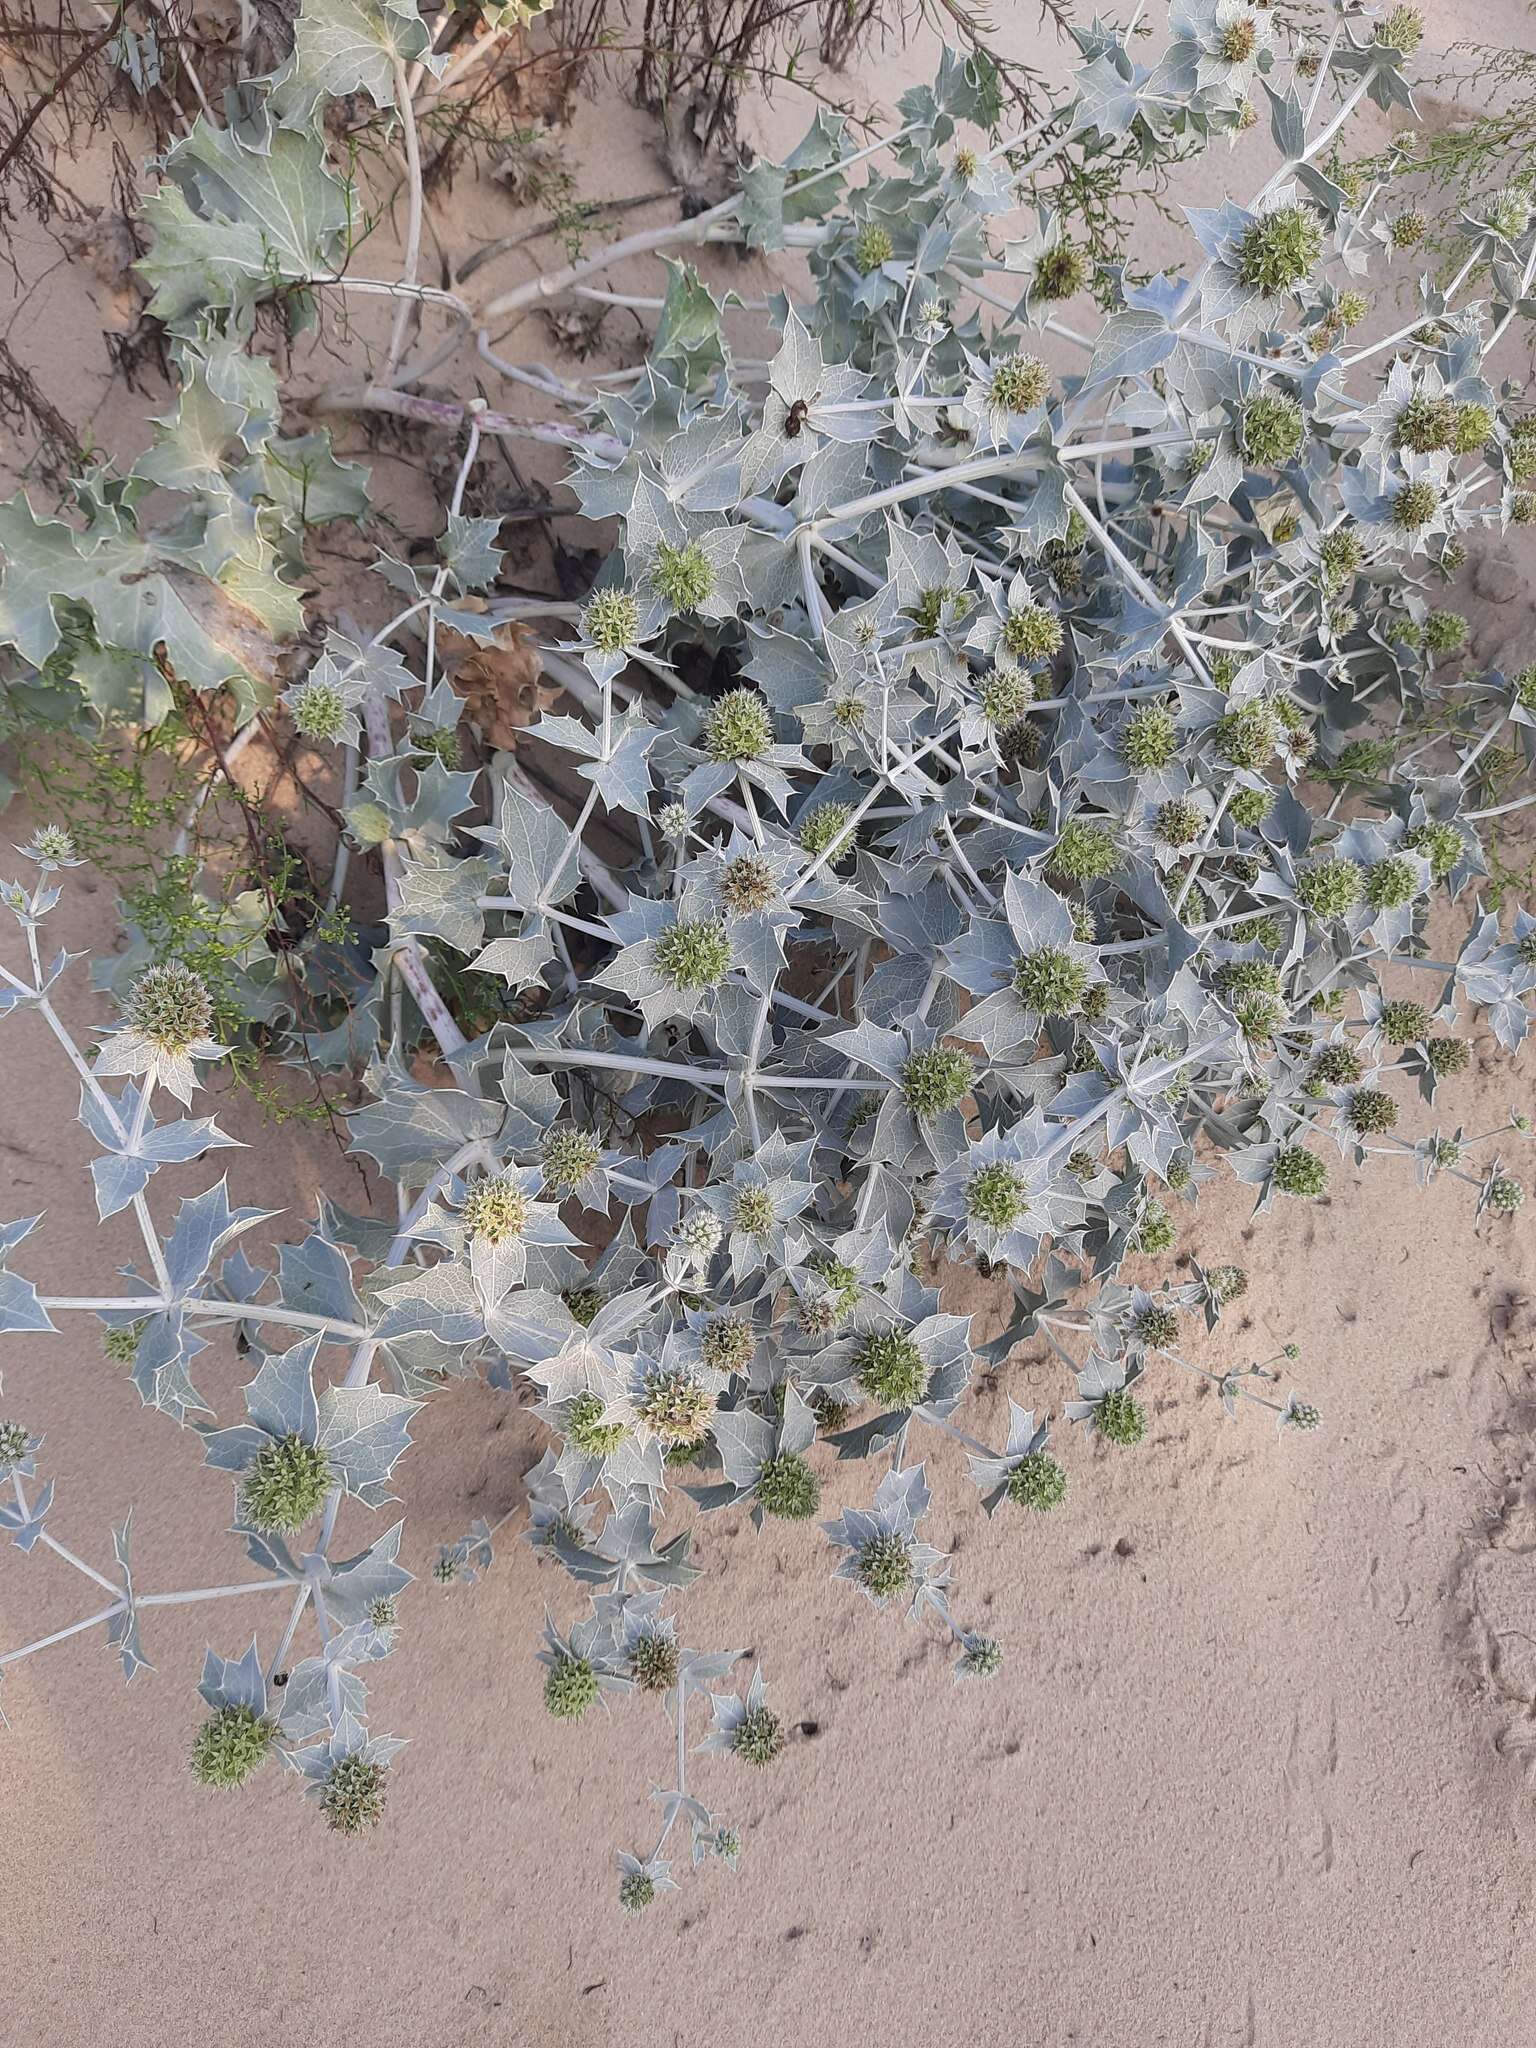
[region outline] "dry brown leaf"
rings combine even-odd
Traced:
[[[512,746],[516,733],[530,725],[559,698],[559,687],[546,677],[532,634],[514,623],[498,629],[494,646],[472,645],[448,663],[448,676],[490,748],[499,750]]]

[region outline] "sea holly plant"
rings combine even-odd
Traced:
[[[1039,131],[1007,130],[995,75],[973,54],[902,97],[893,133],[858,144],[826,111],[801,149],[701,215],[484,298],[397,285],[450,331],[344,401],[462,436],[436,563],[378,561],[399,608],[373,632],[339,619],[275,711],[334,758],[349,855],[376,887],[376,944],[309,981],[316,940],[296,940],[298,995],[257,988],[269,1045],[362,1073],[349,1142],[399,1192],[384,1221],[327,1204],[267,1272],[244,1249],[263,1215],[202,1184],[167,1229],[161,1182],[229,1140],[190,1101],[226,1059],[195,967],[135,956],[93,1057],[63,1026],[41,940],[76,858],[62,829],[40,833],[4,897],[21,937],[0,989],[13,1028],[49,1031],[79,1078],[102,1216],[132,1211],[145,1256],[113,1294],[46,1296],[18,1268],[33,1217],[0,1230],[0,1325],[41,1356],[63,1317],[98,1317],[106,1356],[229,1477],[241,1579],[177,1593],[138,1590],[124,1521],[103,1571],[53,1537],[45,1439],[20,1415],[0,1430],[8,1533],[93,1579],[110,1603],[61,1634],[105,1628],[131,1676],[156,1604],[277,1596],[251,1651],[209,1651],[193,1773],[222,1788],[281,1758],[341,1833],[379,1821],[399,1744],[370,1728],[369,1672],[397,1643],[403,1531],[363,1528],[396,1495],[420,1405],[481,1374],[547,1437],[516,1511],[550,1582],[538,1684],[560,1725],[660,1708],[670,1727],[656,1838],[618,1855],[618,1903],[642,1913],[693,1867],[740,1857],[735,1801],[789,1746],[762,1671],[686,1638],[694,1517],[730,1513],[839,1580],[854,1625],[937,1630],[960,1680],[996,1679],[1005,1646],[971,1624],[951,1561],[929,1538],[935,1447],[958,1444],[982,1505],[1022,1541],[1105,1461],[1151,1454],[1162,1388],[1189,1374],[1224,1415],[1304,1434],[1321,1422],[1288,1342],[1261,1358],[1223,1322],[1248,1280],[1217,1248],[1174,1277],[1168,1261],[1206,1186],[1234,1176],[1265,1210],[1318,1200],[1362,1171],[1460,1183],[1490,1231],[1519,1215],[1527,1114],[1472,1136],[1441,1115],[1479,1026],[1518,1052],[1536,988],[1536,918],[1495,901],[1497,826],[1528,767],[1536,670],[1475,672],[1439,587],[1483,541],[1536,520],[1536,423],[1494,352],[1532,302],[1536,227],[1474,237],[1461,275],[1375,341],[1357,340],[1371,288],[1411,242],[1342,155],[1359,104],[1408,105],[1412,12],[1339,11],[1321,43],[1293,47],[1284,23],[1227,1],[1178,8],[1156,63],[1108,24],[1078,33],[1084,64]],[[251,86],[238,137],[186,152],[145,267],[221,404],[246,404],[252,298],[346,289],[327,233],[325,93],[366,91],[411,134],[412,10],[307,5],[291,66]],[[584,602],[518,591],[465,497],[487,438],[557,430],[414,391],[467,340],[478,365],[568,404],[574,494],[619,535]],[[747,357],[698,269],[671,263],[650,358],[634,371],[559,386],[497,353],[503,325],[624,258],[721,240],[805,258],[771,310],[768,360]],[[1156,278],[1090,265],[1083,222],[1039,203],[1046,156],[1093,168],[1129,146],[1151,168],[1238,132],[1267,118],[1277,162],[1259,192],[1193,213],[1190,262]],[[511,749],[464,767],[442,649],[542,615],[552,703],[536,724],[542,780]],[[46,665],[64,637],[207,688],[139,618],[121,649],[77,562],[49,600],[45,559],[76,562],[73,542],[25,537],[21,655]],[[254,269],[187,256],[292,169],[316,202]],[[193,1367],[222,1333],[250,1363],[244,1418],[209,1413]],[[478,1522],[428,1568],[446,1586],[483,1574],[498,1531]],[[990,1336],[955,1297],[966,1271],[989,1282]],[[79,547],[126,559],[118,510]],[[500,999],[489,1021],[461,997],[474,982]],[[1429,917],[1463,936],[1430,958]]]

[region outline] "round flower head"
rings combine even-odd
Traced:
[[[743,916],[758,914],[770,907],[778,899],[779,889],[773,870],[767,861],[756,855],[741,855],[729,861],[721,873],[719,883],[719,899],[723,908],[732,915]]]
[[[856,1356],[858,1386],[867,1396],[893,1409],[907,1409],[919,1405],[926,1391],[931,1375],[929,1366],[915,1343],[905,1335],[891,1332],[871,1334],[863,1339]]]
[[[784,1724],[770,1707],[749,1707],[736,1726],[736,1731],[731,1743],[731,1754],[758,1770],[777,1762],[784,1753]]]
[[[1322,248],[1322,227],[1318,215],[1306,206],[1290,205],[1272,210],[1250,223],[1239,239],[1235,268],[1241,284],[1267,297],[1301,284],[1318,261]]]
[[[698,992],[714,988],[724,981],[732,966],[731,942],[723,925],[714,920],[681,920],[660,935],[656,943],[655,957],[658,970],[681,992]]]
[[[293,1433],[280,1439],[270,1440],[258,1453],[245,1478],[240,1493],[240,1511],[246,1523],[261,1531],[292,1533],[320,1510],[332,1483],[328,1452]]]
[[[29,1454],[31,1438],[25,1426],[10,1420],[0,1421],[0,1478],[8,1478],[23,1465]]]
[[[700,1337],[700,1357],[709,1370],[733,1374],[744,1372],[750,1363],[756,1346],[756,1334],[751,1324],[742,1318],[725,1315],[711,1317]]]
[[[385,1766],[358,1753],[340,1759],[332,1767],[322,1786],[320,1804],[329,1828],[341,1833],[355,1836],[377,1824],[383,1815],[386,1803]]]
[[[571,1128],[553,1130],[544,1142],[541,1162],[546,1187],[566,1194],[578,1187],[598,1166],[601,1155],[601,1148],[597,1137],[589,1131]]]
[[[852,809],[845,803],[830,801],[813,807],[801,816],[797,829],[798,840],[803,851],[814,858],[820,856],[846,838],[852,819]]]
[[[1453,451],[1460,455],[1476,454],[1492,441],[1495,430],[1494,416],[1490,408],[1478,402],[1469,401],[1457,404],[1450,444]]]
[[[1408,833],[1406,843],[1411,850],[1420,854],[1429,861],[1432,878],[1438,882],[1447,878],[1465,855],[1465,847],[1461,836],[1453,824],[1433,822],[1414,828]]]
[[[1138,707],[1125,722],[1119,737],[1119,751],[1129,766],[1138,771],[1156,771],[1166,766],[1178,748],[1178,728],[1173,714],[1160,704],[1150,703]]]
[[[1022,718],[1033,700],[1032,680],[1017,668],[1004,666],[992,669],[982,680],[978,690],[978,700],[984,716],[994,726],[1006,726]]]
[[[772,743],[772,723],[766,702],[756,691],[744,687],[728,691],[713,704],[705,717],[702,738],[704,749],[713,760],[729,765],[762,759]]]
[[[1205,829],[1206,821],[1205,814],[1197,803],[1187,798],[1170,798],[1159,806],[1155,821],[1155,833],[1160,842],[1171,847],[1181,847],[1193,843]]]
[[[461,1217],[466,1238],[471,1242],[494,1247],[520,1238],[528,1223],[529,1202],[516,1180],[506,1174],[480,1179],[468,1188],[463,1199]]]
[[[988,1679],[996,1676],[1002,1668],[1004,1655],[1001,1644],[991,1637],[968,1636],[963,1639],[964,1648],[957,1669],[957,1675],[966,1678]]]
[[[1353,1085],[1361,1078],[1363,1067],[1359,1056],[1349,1044],[1341,1042],[1324,1046],[1313,1066],[1311,1078],[1326,1087],[1341,1087]]]
[[[1524,1188],[1520,1181],[1509,1175],[1495,1174],[1489,1180],[1486,1187],[1486,1202],[1488,1207],[1498,1215],[1511,1215],[1522,1206],[1526,1198]]]
[[[708,1388],[683,1368],[656,1368],[645,1375],[637,1411],[650,1432],[665,1446],[673,1448],[699,1445],[708,1434],[715,1410],[715,1400]]]
[[[622,1909],[627,1915],[638,1915],[652,1904],[656,1896],[655,1880],[644,1870],[626,1872],[621,1878],[619,1886],[619,1902]]]
[[[1045,1451],[1037,1450],[1026,1454],[1014,1468],[1007,1481],[1007,1498],[1016,1505],[1037,1513],[1050,1512],[1065,1500],[1068,1489],[1068,1475],[1055,1458]]]
[[[877,1599],[882,1601],[895,1597],[913,1583],[914,1573],[909,1543],[899,1535],[880,1531],[868,1538],[857,1554],[856,1573],[859,1583]]]
[[[72,834],[65,828],[55,824],[47,824],[38,829],[29,843],[17,850],[32,860],[44,871],[55,871],[61,868],[83,864],[77,853]]]
[[[1404,55],[1410,55],[1420,47],[1425,31],[1424,16],[1415,8],[1400,4],[1375,25],[1374,39],[1377,43],[1393,49]]]
[[[1029,1206],[1028,1195],[1023,1177],[1017,1169],[1000,1159],[983,1166],[970,1179],[965,1188],[966,1211],[975,1220],[988,1228],[1000,1231],[1010,1231],[1027,1213]]]
[[[183,1052],[208,1038],[212,1021],[212,999],[205,980],[179,962],[171,961],[147,969],[131,984],[123,1006],[128,1026],[155,1045],[168,1052]]]
[[[1107,1391],[1095,1404],[1093,1414],[1095,1429],[1109,1442],[1119,1447],[1134,1447],[1142,1442],[1146,1433],[1146,1416],[1141,1404],[1124,1388]]]
[[[1032,290],[1037,297],[1053,302],[1069,299],[1085,287],[1089,276],[1089,265],[1084,252],[1071,242],[1064,241],[1045,251],[1037,260],[1033,271]]]
[[[1046,1016],[1065,1016],[1079,1010],[1089,983],[1089,968],[1065,947],[1046,944],[1019,959],[1014,971],[1013,987],[1027,1007]]]
[[[1322,1195],[1328,1184],[1328,1168],[1323,1160],[1302,1146],[1282,1146],[1275,1157],[1272,1175],[1274,1184],[1281,1192],[1297,1198],[1312,1199]]]
[[[1248,1286],[1248,1277],[1244,1269],[1234,1264],[1224,1264],[1211,1268],[1205,1275],[1206,1284],[1212,1301],[1219,1307],[1228,1305],[1245,1294]]]
[[[1009,611],[1003,624],[1002,641],[1006,651],[1018,661],[1040,660],[1055,654],[1063,644],[1063,630],[1057,617],[1043,606],[1028,603]]]
[[[1430,1038],[1424,1047],[1430,1068],[1437,1078],[1446,1078],[1464,1072],[1470,1063],[1470,1048],[1465,1041],[1453,1038]]]
[[[619,589],[607,589],[592,593],[583,615],[583,626],[586,636],[596,648],[605,653],[618,653],[636,640],[640,626],[639,602],[632,592]]]
[[[721,1224],[711,1211],[700,1207],[694,1209],[680,1221],[674,1234],[674,1244],[698,1264],[707,1261],[719,1246],[723,1233]]]
[[[1109,827],[1074,817],[1065,825],[1049,857],[1049,866],[1054,873],[1070,881],[1080,882],[1101,879],[1119,866],[1120,853]]]
[[[196,1733],[189,1762],[193,1776],[207,1786],[230,1789],[245,1784],[267,1758],[278,1734],[277,1724],[246,1705],[226,1705],[215,1710]]]
[[[1365,898],[1371,909],[1378,912],[1402,908],[1412,900],[1417,890],[1417,882],[1412,864],[1401,857],[1389,856],[1373,864],[1366,872],[1364,887]]]
[[[1342,918],[1357,905],[1362,894],[1364,878],[1358,865],[1350,859],[1331,857],[1313,863],[1301,871],[1297,880],[1297,899],[1316,917],[1330,921]]]
[[[756,1492],[757,1499],[766,1512],[776,1517],[793,1520],[804,1520],[814,1515],[820,1503],[820,1481],[802,1456],[791,1453],[779,1453],[765,1463],[759,1476]]]
[[[1399,410],[1393,432],[1395,445],[1420,453],[1432,453],[1450,447],[1456,432],[1458,408],[1448,396],[1420,392],[1410,397]]]
[[[996,410],[1015,415],[1027,413],[1044,403],[1050,388],[1049,372],[1043,361],[1030,354],[999,358],[991,366],[989,393],[990,403]]]
[[[544,1685],[544,1705],[553,1717],[570,1720],[579,1719],[597,1698],[599,1689],[596,1672],[588,1659],[560,1653],[549,1668]]]
[[[312,741],[333,742],[348,728],[349,707],[345,693],[333,683],[322,680],[308,680],[286,698],[299,736]]]
[[[1294,400],[1277,396],[1259,396],[1249,402],[1242,415],[1243,450],[1250,460],[1275,467],[1291,460],[1300,452],[1305,432],[1304,414]]]
[[[1147,1202],[1131,1239],[1131,1248],[1147,1256],[1157,1257],[1168,1251],[1175,1241],[1176,1233],[1171,1216],[1163,1205],[1154,1199]]]
[[[853,262],[862,275],[868,276],[892,259],[894,247],[891,235],[886,228],[876,223],[868,223],[858,232],[853,245]]]
[[[1383,1032],[1390,1042],[1400,1045],[1421,1041],[1428,1036],[1430,1021],[1429,1013],[1425,1006],[1415,1000],[1399,999],[1385,1002],[1380,1015],[1380,1024]]]
[[[1138,1342],[1150,1349],[1165,1348],[1177,1340],[1178,1320],[1176,1311],[1164,1304],[1155,1303],[1142,1310],[1135,1320],[1134,1334]]]
[[[1402,485],[1393,498],[1391,506],[1392,524],[1403,531],[1415,532],[1423,528],[1434,518],[1440,507],[1441,494],[1436,485],[1427,480],[1420,479]]]
[[[648,1630],[637,1638],[631,1650],[630,1658],[633,1677],[640,1690],[653,1693],[669,1691],[677,1682],[681,1662],[678,1644],[672,1636],[658,1631]]]
[[[765,1237],[770,1233],[776,1220],[773,1198],[767,1189],[759,1186],[746,1186],[741,1189],[736,1198],[732,1214],[732,1225],[735,1230],[752,1237]]]
[[[1314,1405],[1294,1398],[1288,1404],[1282,1419],[1289,1426],[1304,1432],[1311,1432],[1319,1427],[1321,1420],[1320,1412]]]
[[[969,1055],[955,1048],[939,1046],[912,1054],[904,1063],[901,1072],[901,1090],[909,1108],[919,1118],[931,1118],[957,1108],[969,1092],[973,1082],[974,1066]]]
[[[1397,1123],[1398,1113],[1396,1102],[1383,1090],[1371,1088],[1358,1088],[1351,1094],[1346,1112],[1346,1120],[1350,1129],[1359,1136],[1374,1135],[1390,1131]]]
[[[1428,218],[1418,209],[1408,209],[1398,214],[1391,222],[1389,231],[1395,248],[1412,248],[1422,242],[1428,230]]]
[[[1440,654],[1455,652],[1463,646],[1467,637],[1468,623],[1463,615],[1449,610],[1436,610],[1429,613],[1425,621],[1425,644],[1432,652]]]
[[[1224,715],[1216,724],[1216,753],[1233,766],[1253,772],[1263,769],[1273,756],[1280,737],[1280,724],[1276,712],[1267,701],[1255,700]]]
[[[663,541],[658,544],[656,556],[650,572],[652,584],[675,612],[686,613],[696,611],[713,593],[715,581],[714,571],[702,547],[696,542],[679,547]]]
[[[584,1457],[604,1459],[616,1452],[629,1434],[623,1421],[605,1421],[605,1402],[594,1392],[588,1391],[581,1394],[572,1402],[564,1417],[565,1432],[570,1441]]]

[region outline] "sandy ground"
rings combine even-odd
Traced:
[[[230,1650],[247,1615],[163,1609],[146,1634],[157,1669],[127,1690],[98,1638],[26,1662],[6,1684],[0,1787],[8,1859],[0,1903],[0,2002],[6,2038],[57,2048],[109,2036],[123,2048],[349,2039],[370,2048],[549,2047],[910,2039],[1110,2048],[1503,2048],[1532,2039],[1535,1830],[1524,1766],[1536,1749],[1536,1465],[1530,1466],[1536,1273],[1530,1226],[1473,1225],[1466,1190],[1337,1177],[1335,1200],[1254,1232],[1244,1198],[1219,1180],[1198,1215],[1201,1256],[1247,1263],[1253,1286],[1228,1343],[1244,1356],[1303,1338],[1302,1381],[1328,1425],[1305,1441],[1230,1424],[1190,1385],[1160,1384],[1150,1442],[1135,1459],[1074,1444],[1074,1494],[1048,1521],[985,1523],[958,1462],[936,1456],[938,1540],[956,1552],[965,1606],[1009,1643],[1007,1672],[991,1687],[954,1688],[942,1649],[823,1583],[818,1537],[717,1517],[699,1532],[705,1575],[684,1603],[690,1639],[759,1648],[795,1735],[767,1785],[716,1773],[749,1835],[740,1876],[708,1875],[634,1925],[613,1910],[612,1850],[650,1840],[647,1784],[665,1771],[663,1726],[639,1711],[565,1730],[543,1715],[533,1649],[546,1599],[571,1612],[572,1587],[511,1542],[481,1587],[410,1596],[406,1640],[376,1688],[377,1724],[410,1735],[385,1828],[355,1845],[334,1842],[273,1771],[237,1799],[200,1793],[182,1770],[205,1631]],[[167,1588],[225,1575],[228,1487],[98,1359],[90,1336],[10,1342],[5,1403],[47,1430],[59,1538],[95,1559],[131,1502],[141,1582]],[[5,1214],[49,1210],[27,1268],[48,1289],[91,1293],[133,1248],[127,1230],[95,1227],[70,1077],[38,1028],[8,1022],[0,1102]],[[534,1435],[499,1395],[467,1387],[432,1404],[405,1472],[409,1564],[424,1569],[440,1541],[516,1505]],[[95,346],[104,286],[18,236],[28,293],[10,335],[62,405],[95,394],[102,443],[131,450],[159,402],[106,384]],[[300,1210],[324,1186],[357,1203],[357,1178],[320,1136],[287,1127],[232,1165],[240,1199]],[[0,1642],[23,1640],[83,1614],[81,1582],[53,1560],[7,1553],[0,1576]],[[635,190],[657,178],[636,121],[605,104],[577,110],[574,153],[588,191]],[[1474,580],[1478,651],[1491,658],[1532,641],[1526,569],[1491,551]],[[1529,1084],[1484,1042],[1443,1119],[1488,1129]],[[977,1433],[995,1434],[1006,1396],[1059,1403],[1060,1375],[1029,1351],[975,1401]],[[114,944],[111,891],[84,874],[60,923],[70,946]],[[928,65],[919,46],[872,67],[865,83],[888,96]],[[1490,40],[1522,33],[1524,11],[1506,3],[1478,27]],[[241,1374],[217,1352],[206,1380],[227,1408]],[[453,199],[461,222],[486,198],[471,185]],[[258,1124],[238,1101],[227,1121],[249,1139]],[[77,979],[65,1014],[96,1016]],[[402,505],[420,484],[398,463]],[[1016,44],[1038,48],[1027,8]]]

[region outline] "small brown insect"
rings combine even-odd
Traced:
[[[783,432],[787,438],[797,438],[803,430],[811,405],[814,401],[801,398],[794,401],[789,408],[784,424]]]

